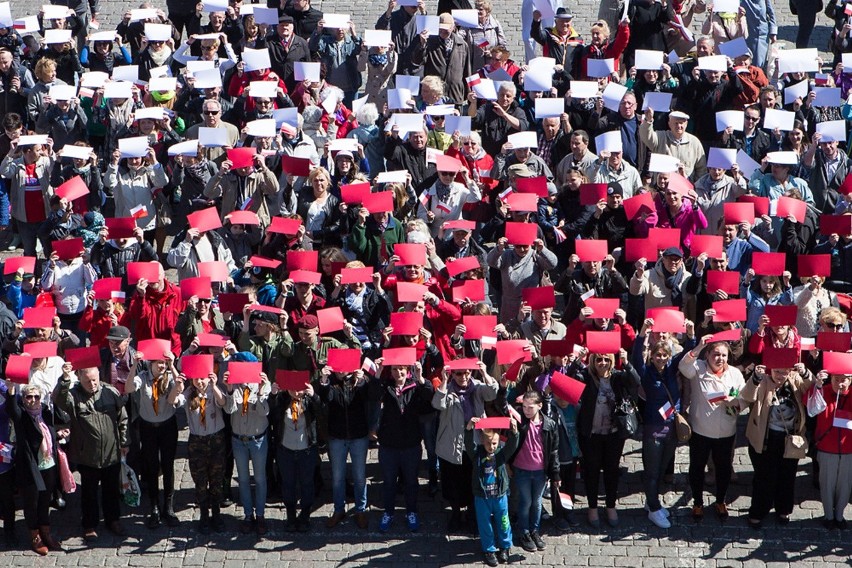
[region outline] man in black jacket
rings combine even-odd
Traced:
[[[411,174],[413,187],[418,196],[435,182],[437,178],[437,172],[434,164],[426,162],[426,149],[427,133],[426,129],[409,132],[407,141],[403,141],[399,136],[397,127],[393,127],[390,137],[386,139],[384,156],[387,161],[387,171],[406,170]]]
[[[802,164],[805,171],[810,173],[807,180],[813,195],[816,208],[826,214],[834,214],[838,201],[842,199],[838,190],[852,169],[852,160],[839,150],[837,141],[823,141],[821,132],[813,134],[812,143],[802,159]]]
[[[34,85],[33,77],[29,70],[22,65],[15,63],[12,52],[4,48],[0,48],[0,117],[10,113],[17,113],[24,119],[25,123],[28,122],[27,101],[27,94]]]
[[[618,112],[604,111],[602,99],[596,99],[595,108],[589,118],[587,125],[588,131],[600,133],[612,131],[620,131],[622,142],[622,158],[629,164],[641,172],[643,166],[639,164],[639,147],[638,128],[641,122],[640,117],[637,113],[637,100],[633,92],[628,92],[623,97],[620,103]]]
[[[288,0],[283,9],[284,14],[292,17],[294,22],[295,34],[307,41],[316,29],[318,23],[323,17],[323,12],[312,7],[310,0]]]
[[[311,60],[309,47],[306,40],[294,33],[294,17],[282,13],[279,17],[279,23],[274,34],[269,38],[268,47],[272,68],[285,83],[290,93],[296,88],[296,82],[294,78],[294,63],[298,61],[307,62]]]

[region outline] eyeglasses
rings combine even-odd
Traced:
[[[165,43],[164,41],[158,40],[150,40],[148,43],[151,45],[161,45]]]
[[[256,102],[257,106],[267,106],[272,104],[272,101],[266,100],[259,100]]]
[[[198,301],[202,303],[209,304],[212,302],[212,299],[208,299],[200,298],[199,299]]]
[[[212,111],[214,110],[209,110],[211,111],[203,111],[203,114],[206,115],[215,115],[219,114],[220,111],[218,110]]]
[[[40,400],[41,398],[41,396],[36,394],[37,395],[30,394],[28,395],[24,395],[24,397],[23,398],[27,400]]]
[[[469,146],[473,143],[469,141],[467,141],[462,143],[464,144],[463,145],[465,146]]]
[[[843,324],[841,323],[826,323],[826,327],[836,330],[839,330],[843,328]]]
[[[621,105],[629,107],[636,106],[636,103],[634,102],[625,101],[621,101]]]

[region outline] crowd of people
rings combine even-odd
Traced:
[[[569,4],[522,1],[523,63],[515,62],[490,0],[439,0],[436,11],[421,0],[390,1],[372,29],[358,31],[348,14],[323,13],[308,0],[247,4],[239,0],[167,1],[167,12],[146,3],[126,13],[114,32],[99,25],[97,0],[68,0],[23,18],[0,3],[0,236],[13,254],[5,261],[0,312],[3,376],[0,386],[0,510],[7,547],[18,546],[14,513],[22,506],[28,546],[39,555],[62,550],[49,517],[79,480],[83,538],[94,543],[100,523],[121,537],[127,466],[139,473],[143,521],[150,530],[180,525],[174,483],[179,429],[188,424],[187,456],[200,534],[225,530],[223,511],[236,498],[242,533],[264,536],[275,521],[291,532],[311,531],[325,461],[330,463],[333,512],[322,524],[331,531],[351,516],[358,528],[419,530],[419,479],[448,506],[447,533],[477,530],[485,564],[509,563],[513,544],[530,554],[546,549],[540,524],[546,507],[555,531],[576,530],[579,477],[586,525],[618,527],[620,467],[626,439],[641,441],[643,490],[649,523],[664,529],[673,523],[659,496],[679,444],[688,444],[691,519],[701,523],[707,510],[725,523],[738,423],[744,422],[753,479],[745,523],[758,531],[773,510],[778,523],[790,523],[798,464],[810,457],[828,530],[844,529],[852,482],[852,330],[852,166],[846,141],[852,109],[847,59],[852,6],[840,0],[825,9],[836,21],[829,62],[810,47],[814,4],[793,0],[801,24],[796,49],[779,49],[772,0],[627,1],[612,20],[577,29]],[[368,519],[367,450],[377,444],[382,483],[381,516]],[[284,521],[265,515],[273,494],[284,504]]]

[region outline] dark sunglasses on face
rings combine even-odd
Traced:
[[[40,400],[42,396],[38,395],[34,395],[30,394],[24,396],[24,399],[29,400]]]
[[[219,114],[220,111],[216,110],[217,111],[203,111],[203,114],[208,115],[215,115]]]

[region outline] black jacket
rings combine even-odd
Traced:
[[[544,471],[550,481],[559,481],[559,470],[560,468],[558,451],[559,447],[559,435],[556,422],[550,418],[542,414],[541,416],[542,422],[541,432],[542,436],[542,448],[544,456]],[[519,426],[519,434],[520,442],[517,450],[510,459],[510,463],[514,462],[518,454],[526,442],[530,426],[530,422],[525,416],[522,422]]]
[[[390,322],[390,314],[393,310],[389,297],[385,294],[378,294],[375,289],[368,288],[363,299],[362,306],[364,317],[365,328],[371,344],[373,348],[364,351],[371,358],[380,357],[380,348],[383,342],[382,331]],[[354,316],[346,304],[345,294],[341,293],[334,302],[342,311],[346,320],[351,321]]]
[[[596,379],[592,377],[588,369],[587,369],[580,373],[578,379],[586,384],[580,399],[580,408],[577,419],[578,435],[588,438],[591,434],[599,387]],[[640,381],[640,377],[629,363],[625,363],[623,370],[614,370],[610,379],[617,403],[624,399],[629,398],[635,402]]]
[[[43,438],[43,434],[35,419],[28,414],[22,406],[22,402],[19,395],[12,397],[7,394],[6,406],[15,428],[15,452],[14,456],[16,485],[20,488],[35,486],[38,491],[45,491],[46,487],[41,474],[38,469],[40,449]],[[54,425],[54,415],[47,405],[42,403],[42,418],[47,426],[51,436],[53,452],[52,457],[58,466],[58,457],[57,452],[58,442]]]
[[[556,289],[565,295],[565,308],[562,321],[570,322],[577,318],[584,304],[581,296],[590,290],[595,290],[595,298],[616,298],[628,292],[628,285],[625,279],[619,272],[602,269],[596,277],[590,277],[580,266],[571,275],[566,271],[556,283]]]
[[[387,171],[406,170],[412,175],[412,186],[418,195],[430,187],[437,179],[437,172],[435,165],[426,161],[426,149],[416,150],[407,142],[398,137],[392,136],[386,139],[385,145],[384,156],[387,161]]]
[[[284,14],[291,16],[294,21],[294,30],[296,34],[306,40],[310,37],[312,33],[316,30],[318,22],[323,18],[323,12],[312,7],[305,11],[301,11],[294,8],[292,1],[288,1],[283,10]]]
[[[476,115],[472,118],[472,128],[481,132],[482,146],[486,153],[494,157],[498,156],[502,151],[502,147],[510,133],[528,130],[529,126],[527,118],[522,108],[518,105],[517,101],[513,101],[506,113],[519,120],[520,124],[518,129],[514,130],[505,119],[497,115],[493,110],[494,102],[489,102],[478,107]]]
[[[381,405],[381,412],[378,433],[379,443],[383,446],[395,449],[406,449],[419,446],[421,441],[420,416],[431,411],[431,401],[434,393],[434,389],[431,382],[427,380],[421,385],[409,377],[398,395],[392,381],[377,379],[370,382],[371,400],[376,403]]]
[[[831,180],[827,179],[825,164],[825,157],[823,151],[817,151],[814,158],[814,163],[807,180],[809,186],[812,192],[816,208],[826,214],[833,214],[838,201],[841,197],[838,190],[848,173],[852,172],[852,160],[840,148],[839,153],[839,163]]]
[[[269,417],[269,422],[279,441],[283,440],[284,432],[288,427],[292,429],[292,422],[286,416],[286,411],[292,402],[292,398],[288,391],[280,391],[278,395],[269,397],[270,412]],[[309,448],[317,445],[317,415],[321,412],[319,396],[315,394],[311,396],[303,395],[301,400],[302,406],[302,411],[306,421],[306,432]]]
[[[328,434],[330,438],[346,440],[351,440],[368,437],[368,415],[367,408],[369,396],[369,383],[364,382],[356,387],[348,381],[344,382],[333,380],[333,382],[325,385],[318,383],[315,388],[328,414]]]
[[[320,230],[316,230],[311,233],[314,241],[326,245],[340,246],[341,242],[340,228],[342,215],[339,208],[339,199],[332,194],[329,194],[323,207],[325,215],[323,226]],[[308,217],[308,212],[312,203],[315,201],[312,188],[307,186],[299,192],[298,199],[297,214],[305,221]]]
[[[817,210],[809,204],[806,209],[805,223],[792,223],[786,219],[782,222],[781,231],[781,241],[778,248],[778,252],[786,253],[786,269],[791,272],[794,279],[798,276],[798,255],[810,254],[816,244],[819,222]],[[811,275],[799,275],[807,277]]]
[[[268,49],[271,61],[272,69],[285,83],[289,92],[293,92],[297,84],[294,78],[294,64],[296,61],[307,62],[311,60],[310,51],[307,41],[298,35],[294,35],[287,50],[282,42],[282,38],[276,33],[268,40]]]

